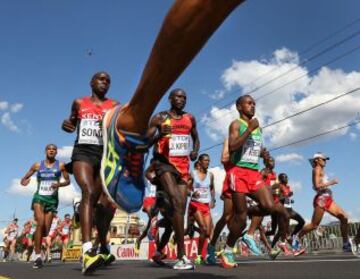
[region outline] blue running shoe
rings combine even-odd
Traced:
[[[207,248],[207,252],[206,263],[210,265],[214,265],[216,264],[216,260],[215,247],[209,243]]]
[[[241,239],[248,247],[252,253],[253,254],[257,256],[261,255],[261,252],[257,246],[255,241],[252,237],[247,234],[245,234]]]
[[[300,246],[300,243],[298,239],[294,238],[292,242],[292,250],[295,251],[299,250]]]
[[[117,131],[116,126],[116,120],[119,114],[121,107],[117,106],[105,114],[103,121],[103,134],[104,148],[101,166],[101,177],[104,191],[112,202],[116,204],[121,209],[129,213],[136,212],[142,208],[145,186],[143,173],[144,167],[144,156],[147,151],[147,143],[143,138],[137,135],[121,131]]]

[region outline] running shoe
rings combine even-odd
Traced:
[[[269,257],[271,260],[275,260],[277,257],[281,252],[281,250],[277,249],[272,249],[269,253]]]
[[[216,254],[215,256],[216,251],[214,246],[209,243],[207,248],[207,252],[206,263],[210,265],[215,265],[216,263]]]
[[[257,246],[255,241],[253,237],[247,234],[245,234],[241,239],[248,247],[252,253],[253,254],[257,256],[259,256],[261,253],[260,249]]]
[[[359,257],[360,257],[360,243],[356,243],[355,239],[354,238],[350,238],[352,239],[349,239],[351,245],[351,249],[354,256]]]
[[[174,264],[173,269],[178,270],[191,270],[195,269],[195,265],[184,255],[181,259],[177,259],[179,260]]]
[[[348,241],[346,241],[343,245],[343,252],[348,253],[348,252],[352,252],[352,247],[350,242]]]
[[[205,263],[205,262],[202,256],[200,255],[198,255],[195,260],[195,262],[194,260],[195,265],[201,265]]]
[[[33,267],[33,269],[39,269],[43,267],[43,262],[41,258],[42,257],[38,257],[34,262]]]
[[[222,266],[222,267],[227,268],[233,268],[237,267],[237,264],[234,259],[234,254],[231,252],[223,251],[220,256],[220,262]]]
[[[104,264],[104,260],[101,254],[96,254],[94,250],[91,250],[84,253],[82,264],[82,274],[85,275],[86,275],[94,271],[99,267]]]
[[[294,256],[298,256],[305,253],[305,251],[306,251],[304,247],[303,248],[301,242],[299,242],[299,245],[297,250],[293,252]]]
[[[146,141],[138,135],[122,131],[116,130],[116,120],[119,114],[121,108],[118,106],[106,112],[103,122],[103,135],[104,147],[101,165],[101,177],[104,191],[112,202],[122,209],[129,213],[137,212],[142,207],[145,185],[143,173],[144,167],[144,154],[148,151]]]
[[[293,255],[294,254],[290,251],[285,242],[281,242],[276,246],[281,249],[285,256]]]
[[[99,254],[103,257],[104,263],[105,266],[109,266],[112,262],[114,262],[116,258],[115,257],[113,254],[109,253],[107,254]]]
[[[166,258],[166,254],[164,254],[158,251],[156,251],[154,255],[151,259],[156,263],[161,266],[167,265],[165,264],[166,263],[162,261]]]

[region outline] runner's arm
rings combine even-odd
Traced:
[[[145,137],[150,140],[148,140],[149,144],[149,148],[150,147],[156,142],[163,136],[159,127],[161,126],[161,118],[162,118],[160,113],[157,114],[151,118],[149,126]]]
[[[221,162],[223,165],[229,162],[230,158],[229,153],[229,143],[228,139],[225,139],[222,150],[221,157]]]
[[[200,148],[200,142],[196,125],[196,121],[194,117],[192,115],[191,119],[192,123],[191,135],[193,142],[193,149],[190,154],[190,158],[193,162],[194,161],[197,159],[199,150]]]
[[[214,176],[213,173],[210,172],[210,189],[211,197],[210,208],[214,208],[216,203],[215,192],[214,180]]]
[[[312,174],[313,180],[313,184],[315,188],[320,190],[336,184],[339,182],[335,179],[333,179],[328,182],[323,182],[321,175],[322,170],[318,167],[314,167],[316,168],[313,168],[313,176]]]
[[[242,135],[239,135],[239,121],[237,120],[235,120],[230,124],[229,129],[229,152],[231,153],[241,149],[249,135],[251,134],[251,131],[248,129],[246,129]]]
[[[78,113],[79,109],[80,101],[79,99],[75,99],[73,103],[71,108],[71,112],[69,118],[64,120],[62,124],[62,129],[66,132],[71,133],[75,131],[76,130]]]
[[[30,169],[21,180],[20,183],[23,186],[27,186],[29,184],[31,177],[35,172],[39,170],[40,166],[40,163],[36,163],[32,165]]]

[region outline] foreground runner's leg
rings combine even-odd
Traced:
[[[223,200],[224,202],[223,213],[221,217],[216,224],[214,230],[213,235],[208,245],[206,262],[213,265],[216,264],[216,251],[215,247],[218,239],[221,233],[225,226],[230,220],[231,219],[233,214],[233,210],[232,199],[230,198],[224,198]]]
[[[226,18],[243,0],[229,0],[225,1],[217,0],[210,1],[204,0],[183,1],[177,0],[168,13],[160,30],[134,95],[127,106],[123,107],[118,113],[110,113],[103,125],[105,147],[102,165],[102,175],[105,190],[113,200],[126,210],[131,211],[136,211],[141,207],[144,185],[142,177],[143,167],[143,154],[139,153],[139,145],[146,143],[141,136],[145,134],[150,117],[162,97],[205,44],[210,37]],[[117,197],[118,187],[121,194],[129,197]],[[118,171],[120,166],[123,171]],[[135,189],[143,189],[138,191]]]

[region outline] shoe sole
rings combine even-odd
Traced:
[[[255,256],[259,256],[262,255],[258,252],[253,251],[253,250],[249,244],[245,241],[242,239],[241,241],[247,246],[251,253]]]
[[[112,204],[113,203],[117,208],[121,209],[110,194],[108,190],[105,182],[106,180],[104,176],[104,172],[106,167],[105,161],[106,163],[107,153],[107,149],[108,135],[107,130],[108,118],[110,117],[109,127],[111,124],[111,118],[115,112],[116,107],[106,112],[103,121],[102,129],[103,137],[103,153],[101,163],[100,176],[101,178],[103,191],[106,195]]]
[[[98,257],[100,258],[96,261],[86,269],[81,271],[83,275],[88,275],[92,273],[98,268],[104,264],[104,261],[102,257]]]
[[[305,253],[305,250],[303,250],[298,253],[294,253],[295,258],[296,257],[301,255]]]

